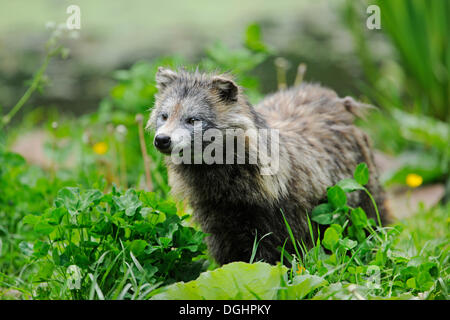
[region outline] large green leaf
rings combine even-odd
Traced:
[[[330,227],[326,229],[322,243],[323,243],[324,247],[330,250],[333,250],[335,246],[338,242],[340,238],[340,234],[337,232],[335,228],[331,227]]]
[[[352,209],[350,216],[351,216],[351,219],[354,225],[358,227],[363,227],[367,226],[368,223],[367,216],[363,209],[359,207],[358,208]]]
[[[259,24],[251,24],[247,27],[245,35],[245,44],[247,48],[256,52],[262,52],[266,53],[269,52],[267,45],[263,42],[261,32],[261,28]]]
[[[429,147],[431,146],[438,149],[442,153],[449,153],[449,145],[450,133],[448,124],[432,118],[421,115],[420,116],[398,110],[393,110],[392,115],[400,125],[401,134],[405,139],[421,143]]]
[[[350,178],[346,178],[338,182],[337,185],[343,189],[345,193],[346,192],[352,192],[358,190],[364,190],[364,187],[355,180]]]
[[[201,300],[205,299],[210,300],[247,299],[275,299],[278,290],[281,285],[281,279],[286,274],[287,268],[281,265],[275,266],[265,263],[259,262],[254,264],[250,264],[242,262],[234,262],[215,270],[202,273],[198,279],[186,283],[182,282],[176,283],[165,288],[159,293],[152,297],[152,299],[159,300]]]
[[[129,216],[134,216],[138,208],[142,207],[142,203],[139,199],[134,189],[128,189],[125,194],[119,197],[114,196],[113,199],[116,205],[118,206],[119,210],[124,210],[126,215]]]
[[[57,207],[65,207],[68,211],[71,216],[74,216],[82,212],[88,208],[92,203],[97,201],[101,199],[104,195],[100,191],[95,189],[91,189],[81,192],[79,188],[67,187],[60,190],[57,195],[55,202]]]
[[[314,275],[304,274],[306,275],[301,275],[294,277],[292,285],[288,286],[286,290],[287,296],[286,294],[286,299],[296,299],[296,300],[305,298],[309,294],[315,290],[328,284],[328,282],[322,277]]]
[[[339,186],[335,185],[336,186],[330,187],[327,191],[327,198],[329,203],[336,209],[341,208],[345,205],[347,201],[345,193]]]
[[[332,221],[334,208],[328,203],[324,203],[319,205],[314,208],[311,214],[311,219],[316,222],[320,224],[324,224],[326,225],[331,223]]]
[[[354,174],[354,178],[360,185],[364,185],[368,183],[369,179],[369,173],[367,165],[364,163],[360,163],[356,168]]]

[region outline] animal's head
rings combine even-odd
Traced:
[[[208,74],[197,72],[188,72],[184,70],[175,71],[160,67],[156,75],[156,79],[158,90],[154,107],[147,125],[155,130],[154,146],[160,151],[168,155],[174,148],[181,149],[193,142],[194,133],[201,132],[211,129],[223,131],[227,129],[235,129],[239,128],[245,130],[254,126],[254,111],[242,95],[242,90],[229,75],[219,74]]]

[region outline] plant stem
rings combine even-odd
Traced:
[[[33,82],[13,108],[9,112],[9,113],[4,116],[0,124],[0,128],[7,125],[15,114],[19,111],[28,100],[32,94],[37,88],[46,70],[51,59],[58,51],[61,48],[59,47],[54,50],[48,53],[47,54],[42,65],[37,72],[33,78]]]
[[[120,182],[121,186],[125,189],[127,188],[127,179],[126,164],[125,151],[121,140],[118,142],[119,160]]]
[[[297,74],[294,82],[294,86],[296,86],[300,85],[303,81],[306,70],[306,68],[307,68],[305,63],[300,63],[297,69]]]
[[[146,182],[147,191],[151,191],[153,190],[153,186],[152,181],[150,170],[150,160],[147,152],[144,133],[143,126],[143,118],[142,114],[138,114],[136,117],[136,121],[138,125],[139,137],[140,145],[143,158],[145,172]]]
[[[119,171],[117,161],[118,154],[117,156],[118,150],[117,152],[116,142],[114,134],[114,126],[110,123],[107,127],[108,134],[109,138],[109,144],[111,147],[111,151],[112,155],[111,160],[111,171],[110,184],[115,183],[120,184],[120,179],[118,176],[117,172]]]
[[[281,57],[279,57],[275,59],[274,63],[276,68],[277,76],[278,89],[281,90],[286,89],[287,87],[286,75],[286,71],[288,68],[288,61]]]
[[[380,228],[382,228],[381,220],[380,216],[376,203],[374,199],[370,193],[365,187],[364,190],[371,200],[373,205],[376,212],[377,218],[378,223]]]

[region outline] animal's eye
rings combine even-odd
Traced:
[[[186,122],[190,125],[194,125],[195,122],[200,120],[194,117],[190,117],[186,119]]]
[[[164,114],[161,114],[161,118],[164,122],[165,121],[168,119],[168,115],[166,113],[162,113]]]

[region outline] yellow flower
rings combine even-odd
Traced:
[[[108,149],[108,145],[104,142],[99,142],[95,144],[94,143],[93,150],[94,152],[100,155],[102,155],[106,153]]]
[[[300,275],[301,274],[306,270],[306,269],[298,264],[298,270],[295,272]]]
[[[419,175],[412,173],[410,174],[408,174],[406,178],[406,184],[411,187],[414,188],[415,188],[421,185],[423,181],[423,178]]]

